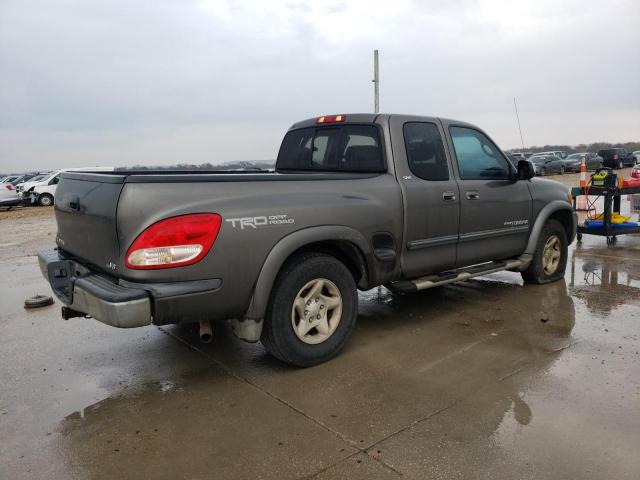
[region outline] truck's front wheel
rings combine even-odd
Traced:
[[[289,260],[278,275],[271,296],[261,337],[261,341],[267,350],[275,357],[289,364],[302,367],[312,366],[329,360],[340,352],[353,330],[357,314],[357,291],[354,279],[348,268],[336,258],[323,253],[306,253]]]
[[[543,284],[561,279],[564,275],[567,262],[568,252],[568,243],[565,230],[561,223],[553,219],[549,219],[545,225],[540,235],[532,262],[528,269],[521,273],[525,283]]]

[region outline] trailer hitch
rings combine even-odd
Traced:
[[[78,311],[73,309],[69,307],[65,306],[61,307],[61,315],[64,320],[68,320],[72,318],[90,318],[90,316],[83,312]]]

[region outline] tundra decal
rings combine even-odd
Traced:
[[[506,226],[513,226],[528,225],[528,219],[521,219],[517,220],[505,221],[504,224]]]
[[[242,230],[249,228],[257,229],[259,227],[271,225],[294,224],[295,222],[293,218],[289,218],[288,214],[279,214],[281,215],[260,216],[252,217],[230,218],[225,220],[226,222],[230,222],[233,228],[239,228]]]

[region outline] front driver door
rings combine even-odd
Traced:
[[[523,253],[527,242],[532,212],[532,199],[526,181],[514,181],[515,171],[503,154],[483,132],[466,126],[449,125],[448,129],[450,136],[453,153],[456,159],[458,180],[461,200],[460,235],[457,256],[457,266],[466,266],[492,260],[500,260],[515,257]]]

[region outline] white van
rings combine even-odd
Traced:
[[[20,185],[20,193],[24,203],[43,206],[50,206],[54,204],[55,198],[55,193],[60,176],[63,172],[72,171],[114,171],[115,167],[84,167],[82,168],[71,168],[59,170],[45,175],[36,177],[33,179]]]

